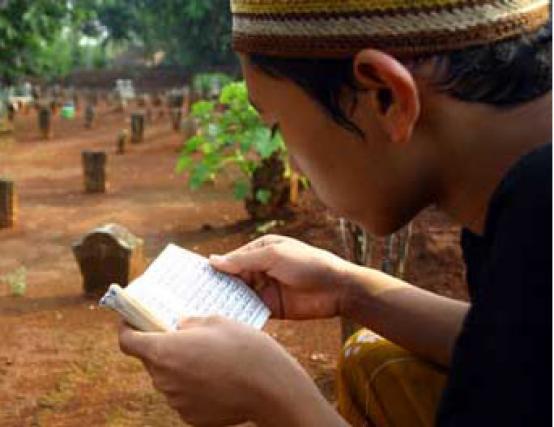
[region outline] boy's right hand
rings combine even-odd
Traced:
[[[345,281],[348,271],[353,265],[331,253],[308,245],[292,238],[275,235],[267,235],[223,256],[211,255],[210,264],[217,270],[240,277],[257,292],[273,313],[273,317],[298,320],[307,319],[328,318],[341,315],[341,308],[347,288]]]

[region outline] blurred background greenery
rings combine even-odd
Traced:
[[[238,64],[230,46],[231,23],[228,0],[7,0],[0,4],[0,80],[5,85],[17,83],[19,79],[37,76],[50,82],[63,78],[76,70],[93,70],[134,66],[179,66],[191,74],[216,70],[234,74],[238,73]]]

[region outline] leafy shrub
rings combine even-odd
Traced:
[[[285,151],[283,140],[279,134],[274,135],[268,127],[264,125],[255,109],[249,103],[245,82],[235,82],[224,86],[218,102],[224,108],[217,108],[216,103],[212,101],[199,101],[193,105],[191,115],[198,123],[198,134],[187,140],[181,153],[176,168],[178,173],[189,172],[188,182],[191,189],[197,189],[207,182],[214,181],[223,169],[235,167],[243,174],[233,182],[235,198],[251,203],[255,201],[266,205],[283,198],[274,193],[285,190],[272,182],[265,188],[251,181],[254,175],[260,176],[259,170],[264,165],[269,165],[279,176],[274,178],[283,180],[287,167],[275,167],[275,162],[283,163]]]

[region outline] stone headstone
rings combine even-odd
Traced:
[[[82,151],[82,158],[84,177],[85,192],[90,193],[104,193],[106,190],[106,170],[107,156],[105,152],[100,151],[96,152],[90,151]]]
[[[15,190],[15,186],[13,181],[6,179],[0,178],[0,228],[9,228],[14,226],[16,217],[17,206],[17,202]]]
[[[130,281],[141,274],[147,265],[144,255],[144,242],[122,226],[117,224],[107,224],[89,232],[73,245],[73,251],[82,275],[84,292],[87,296],[98,297],[104,294],[112,283],[116,283],[123,287],[128,285]]]
[[[145,115],[142,113],[133,113],[131,116],[131,142],[134,144],[138,144],[144,142],[144,135]]]

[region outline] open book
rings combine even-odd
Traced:
[[[206,258],[170,243],[164,250],[151,264],[143,275],[134,280],[124,289],[116,284],[111,285],[108,291],[100,300],[100,305],[111,308],[118,312],[134,327],[145,332],[154,332],[175,331],[181,318],[214,315],[225,316],[260,329],[264,326],[270,315],[269,309],[247,285],[239,279],[216,271],[210,265]]]

